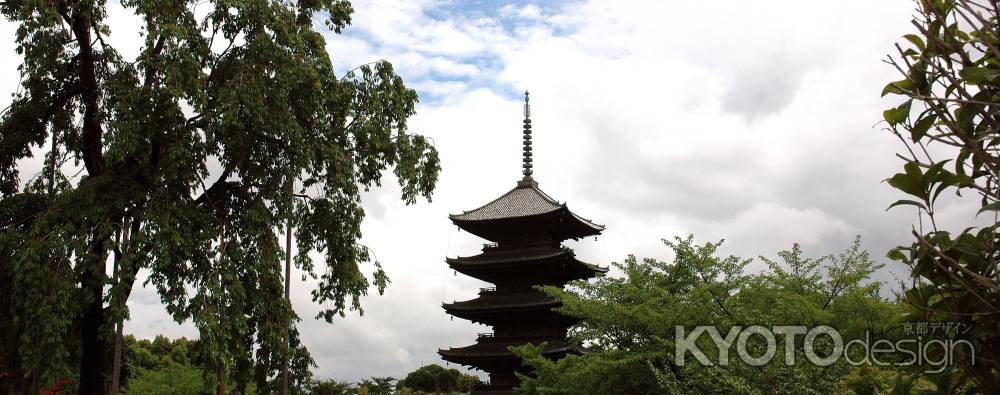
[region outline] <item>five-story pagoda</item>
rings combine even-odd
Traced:
[[[598,235],[605,228],[571,212],[565,203],[559,203],[540,190],[532,177],[531,124],[527,91],[525,92],[524,123],[523,177],[512,190],[479,208],[449,217],[459,228],[492,242],[483,246],[481,254],[468,257],[447,258],[447,264],[456,271],[493,284],[495,287],[481,289],[477,298],[461,302],[442,304],[448,314],[493,327],[493,333],[480,334],[475,344],[464,347],[438,350],[443,359],[485,371],[491,376],[489,385],[476,389],[473,394],[508,394],[518,383],[515,371],[524,372],[519,358],[509,351],[509,347],[530,343],[534,344],[547,343],[543,354],[556,360],[578,349],[566,340],[567,328],[576,321],[553,311],[561,303],[532,288],[537,285],[563,286],[569,281],[589,278],[608,270],[577,260],[572,250],[561,245],[564,240]]]

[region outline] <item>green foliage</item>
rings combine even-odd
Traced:
[[[25,392],[20,390],[18,377],[23,376],[18,370],[20,360],[18,349],[17,327],[12,319],[0,320],[0,393],[14,393]],[[9,295],[13,292],[12,285],[12,275],[5,265],[0,265],[0,295]],[[7,317],[14,317],[13,307],[11,298],[0,297],[0,315]],[[9,251],[0,251],[0,260],[3,260],[2,256],[8,255]]]
[[[125,394],[207,394],[216,392],[218,376],[215,372],[206,372],[205,366],[207,362],[202,341],[180,338],[171,340],[161,335],[156,336],[153,340],[137,339],[130,334],[124,337],[123,365],[121,387]],[[238,393],[255,393],[262,392],[246,377],[240,377],[238,372],[231,372],[226,375],[226,388]],[[300,389],[293,389],[291,393],[301,393]]]
[[[430,364],[419,368],[413,372],[409,373],[405,378],[399,381],[397,387],[404,388],[415,393],[436,393],[469,392],[479,383],[479,379],[474,376],[464,374],[456,369],[448,369],[436,364]]]
[[[152,340],[135,338],[129,334],[125,339],[125,368],[122,385],[125,394],[207,394],[216,392],[216,376],[205,373],[199,365],[205,362],[201,341],[182,338],[171,340],[159,335]],[[480,383],[478,377],[464,374],[455,369],[446,369],[438,365],[428,365],[408,374],[408,386],[392,377],[371,377],[355,383],[333,379],[316,380],[310,377],[305,385],[290,392],[317,395],[402,395],[433,394],[452,395],[466,394]],[[240,383],[241,378],[234,374],[226,376],[226,388],[238,393],[278,393],[279,391],[268,388],[262,390],[252,383]]]
[[[307,387],[306,393],[313,395],[388,395],[395,394],[394,387],[395,378],[389,377],[373,377],[368,379],[364,379],[360,382],[356,383],[343,382],[332,379],[320,380],[313,380]]]
[[[976,354],[962,352],[954,356],[962,369],[935,375],[923,375],[921,365],[893,380],[893,393],[910,393],[916,383],[929,382],[939,393],[957,393],[964,383],[974,383],[984,393],[1000,393],[1000,281],[997,252],[1000,200],[1000,157],[996,148],[1000,140],[1000,112],[995,110],[1000,100],[1000,37],[997,17],[1000,7],[996,1],[934,0],[919,2],[912,24],[918,32],[903,37],[910,43],[896,46],[898,52],[886,60],[899,71],[903,79],[889,84],[882,93],[902,96],[903,104],[886,111],[887,130],[899,138],[905,149],[903,171],[889,178],[887,184],[910,197],[889,206],[909,205],[917,208],[917,225],[913,231],[914,243],[891,250],[889,257],[908,266],[913,279],[904,295],[908,311],[899,320],[915,323],[948,323],[968,329],[962,333],[937,334],[937,340],[965,340],[971,342]],[[957,200],[968,200],[979,209],[975,217],[966,219],[969,223],[983,225],[954,232],[939,227],[935,216],[938,200],[946,192],[954,192]]]
[[[207,380],[201,365],[204,361],[203,352],[200,341],[181,338],[171,340],[161,335],[156,336],[152,341],[147,339],[137,339],[131,335],[126,335],[123,342],[123,364],[121,386],[123,393],[130,394],[197,394],[213,392],[214,376]]]
[[[552,362],[542,356],[538,347],[525,346],[514,349],[534,371],[532,377],[522,376],[521,391],[530,394],[583,394],[628,393],[634,394],[775,393],[815,394],[839,391],[852,368],[842,360],[826,367],[809,364],[801,347],[794,347],[795,365],[786,365],[783,339],[779,336],[776,358],[762,366],[752,366],[731,355],[727,364],[702,365],[693,361],[680,365],[674,361],[675,327],[716,326],[724,337],[731,327],[803,325],[812,326],[828,325],[838,330],[846,339],[864,337],[865,332],[890,337],[884,325],[899,309],[879,296],[880,283],[868,281],[869,275],[880,268],[860,246],[860,237],[841,254],[806,259],[798,245],[779,253],[780,262],[761,257],[770,270],[756,275],[745,272],[750,259],[715,256],[719,243],[695,244],[693,237],[663,242],[674,252],[673,262],[629,256],[622,262],[613,264],[623,275],[602,277],[591,283],[579,281],[567,290],[546,286],[543,291],[563,301],[562,313],[582,319],[573,332],[574,339],[589,346],[586,353]],[[696,340],[710,361],[718,361],[719,353],[708,335]],[[761,355],[764,344],[756,336],[746,343],[751,355]],[[832,348],[819,337],[814,345],[822,356]]]
[[[18,253],[27,247],[27,240],[16,234],[29,231],[33,225],[28,221],[18,221],[46,206],[46,197],[39,193],[24,193],[0,200],[0,223],[15,227],[17,232],[0,232],[0,274],[5,292],[0,293],[0,307],[8,320],[4,320],[2,333],[4,348],[3,360],[5,371],[13,374],[0,379],[0,383],[12,392],[37,393],[44,387],[75,375],[69,365],[80,358],[80,340],[66,335],[79,330],[79,324],[66,319],[72,310],[72,303],[69,299],[80,294],[60,274],[71,270],[64,262],[51,261],[56,252],[32,252],[34,259],[49,260],[54,264],[43,265],[32,261],[17,261]],[[59,251],[68,252],[68,248],[48,244]]]
[[[211,393],[207,386],[200,368],[195,366],[173,363],[153,369],[140,369],[136,375],[122,391],[123,394],[151,394],[166,395],[171,394],[182,395]]]
[[[359,392],[363,392],[369,395],[389,395],[393,394],[395,378],[391,377],[373,377],[369,379],[364,379],[358,384]]]
[[[409,133],[407,120],[414,112],[417,98],[385,60],[365,65],[345,74],[335,76],[317,18],[338,33],[348,24],[353,10],[348,0],[274,1],[181,1],[125,0],[121,4],[141,21],[143,44],[137,59],[126,59],[105,39],[108,34],[134,34],[106,24],[106,1],[7,1],[0,3],[0,15],[15,24],[21,86],[0,122],[0,273],[10,279],[7,305],[14,329],[3,334],[5,343],[15,339],[19,381],[39,386],[79,374],[81,393],[103,393],[110,371],[113,325],[128,316],[127,302],[139,270],[147,271],[167,310],[177,322],[191,321],[198,327],[206,370],[222,370],[265,386],[274,384],[283,354],[289,353],[297,386],[306,384],[311,357],[297,339],[294,323],[298,318],[282,295],[280,263],[284,253],[275,232],[289,225],[297,230],[296,265],[319,282],[312,295],[326,321],[361,307],[360,300],[372,285],[381,293],[389,280],[372,253],[358,243],[363,215],[359,192],[378,186],[390,168],[402,188],[402,200],[413,204],[418,196],[430,197],[440,168],[437,152],[426,137]],[[82,167],[79,177],[66,178],[57,165],[27,183],[21,192],[18,163],[39,146],[49,150],[47,163]],[[322,253],[327,265],[317,268],[309,254]]]
[[[308,387],[307,393],[314,395],[353,395],[356,393],[354,385],[350,383],[337,381],[333,379],[328,379],[326,380],[312,381]]]
[[[890,372],[883,371],[868,365],[863,365],[858,368],[851,371],[842,381],[841,392],[852,395],[877,395],[882,393],[886,388],[886,384],[892,375]]]
[[[621,393],[636,394],[659,394],[663,392],[658,386],[656,376],[652,374],[643,358],[628,351],[618,350],[609,350],[589,353],[584,356],[569,355],[555,363],[542,356],[541,349],[527,345],[513,348],[524,360],[526,365],[532,368],[535,378],[523,378],[519,389],[528,394],[572,394],[576,393],[603,394]]]

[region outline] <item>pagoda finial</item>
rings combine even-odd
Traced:
[[[530,107],[529,100],[529,93],[526,89],[524,100],[525,100],[524,109],[523,134],[523,177],[522,181],[526,183],[533,183],[532,174],[532,156],[531,133]]]

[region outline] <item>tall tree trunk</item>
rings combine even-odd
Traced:
[[[218,382],[217,387],[217,395],[225,395],[226,391],[225,389],[226,381],[225,372],[224,367],[219,366],[217,378]]]
[[[106,391],[107,375],[109,371],[108,348],[108,336],[102,336],[101,329],[105,320],[105,312],[103,304],[103,294],[106,254],[104,244],[106,237],[100,235],[95,225],[89,256],[83,258],[84,263],[81,287],[88,299],[84,307],[81,322],[81,334],[82,350],[79,369],[79,382],[78,393],[82,395],[103,395]],[[93,47],[91,15],[86,12],[87,7],[82,6],[78,9],[67,7],[60,8],[60,15],[69,23],[79,49],[78,69],[82,94],[81,100],[84,108],[81,131],[81,152],[89,177],[99,177],[104,172],[103,141],[103,132],[99,117],[100,111],[96,61]]]
[[[97,226],[92,230],[91,245],[89,255],[83,259],[83,272],[81,278],[81,288],[85,293],[86,303],[81,321],[81,334],[82,350],[79,369],[79,380],[78,395],[106,395],[110,362],[108,353],[110,349],[109,336],[102,332],[107,313],[104,307],[105,264],[107,259],[105,244],[111,235],[103,236]]]
[[[107,376],[106,375],[109,370],[108,351],[109,347],[107,336],[102,336],[101,328],[105,318],[105,311],[103,305],[103,281],[101,281],[101,273],[95,273],[94,268],[90,268],[89,273],[84,276],[83,288],[90,293],[90,299],[87,304],[81,322],[82,353],[79,366],[80,380],[77,394],[84,395],[102,395],[106,393]]]

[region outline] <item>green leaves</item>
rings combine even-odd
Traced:
[[[923,40],[921,37],[914,34],[907,34],[903,36],[903,37],[914,45],[918,50],[923,51],[925,47]]]
[[[891,126],[895,126],[904,122],[908,119],[910,113],[910,109],[912,101],[908,100],[895,108],[883,111],[884,120]]]
[[[932,114],[925,114],[918,119],[910,130],[911,137],[911,141],[916,142],[923,140],[932,126],[936,123],[937,117]]]
[[[1000,77],[1000,69],[993,67],[966,67],[960,70],[959,76],[968,83],[977,85],[995,83]]]
[[[910,322],[947,322],[974,328],[985,327],[995,328],[995,322],[985,322],[982,317],[1000,315],[999,285],[996,276],[996,255],[992,246],[998,241],[996,217],[981,214],[999,212],[1000,159],[995,148],[1000,144],[1000,112],[995,111],[1000,101],[1000,52],[997,20],[975,17],[999,13],[996,3],[980,4],[950,0],[922,1],[912,22],[919,32],[903,37],[920,51],[902,50],[887,61],[905,77],[905,81],[885,88],[881,94],[893,93],[905,96],[906,101],[885,111],[884,118],[894,136],[908,130],[910,139],[900,139],[905,146],[904,171],[886,180],[890,186],[912,197],[897,201],[889,206],[911,205],[919,208],[919,230],[911,232],[915,239],[911,245],[894,248],[889,254],[889,258],[908,265],[913,283],[905,295],[909,310],[904,318]],[[892,393],[912,393],[923,382],[933,385],[938,393],[974,392],[972,388],[960,389],[965,379],[975,383],[975,391],[986,393],[1000,392],[995,367],[983,367],[1000,356],[988,346],[1000,340],[995,329],[992,335],[978,336],[972,331],[957,338],[971,342],[978,352],[975,363],[961,363],[961,372],[948,371],[929,376],[919,367],[896,376]],[[947,226],[961,228],[973,223],[981,226],[966,228],[954,236],[935,218],[936,204],[943,191],[953,191],[958,198],[948,203],[957,206],[978,205],[977,216],[965,218],[950,216]],[[903,107],[921,114],[912,122],[908,122]],[[952,161],[951,172],[943,166]]]
[[[909,162],[904,167],[906,173],[898,173],[892,177],[886,180],[890,185],[899,190],[910,195],[918,197],[925,202],[929,202],[929,185],[930,181],[922,172],[918,164],[914,162]]]
[[[994,202],[987,204],[983,205],[977,213],[977,215],[986,212],[1000,212],[1000,202]]]
[[[901,199],[893,203],[886,208],[886,211],[894,207],[902,205],[910,205],[918,207],[926,211],[928,207],[923,203],[917,201],[905,199]]]
[[[897,94],[904,94],[913,87],[913,83],[908,79],[892,82],[886,85],[883,89],[881,95],[883,97],[890,93]]]
[[[903,199],[893,203],[886,209],[901,205],[911,205],[919,207],[925,211],[932,211],[933,204],[942,192],[950,188],[961,188],[966,187],[972,182],[971,178],[960,174],[955,174],[943,168],[951,160],[945,160],[926,167],[926,172],[917,162],[909,162],[904,165],[905,173],[898,173],[885,181],[890,185],[900,191],[920,199],[919,201]]]

